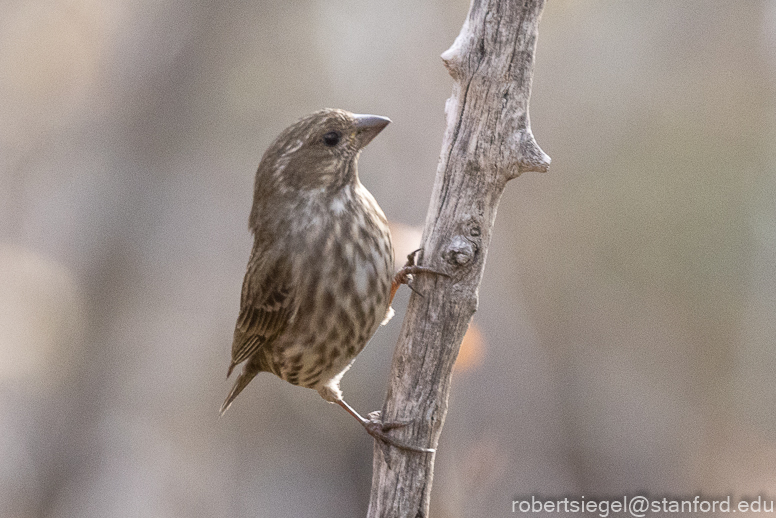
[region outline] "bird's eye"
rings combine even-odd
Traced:
[[[334,131],[326,133],[323,137],[323,142],[326,146],[330,147],[334,147],[340,142],[341,136],[340,132]]]

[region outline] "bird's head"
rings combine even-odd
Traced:
[[[260,188],[259,183],[266,182],[271,190],[267,195],[274,195],[294,192],[339,189],[355,181],[357,174],[356,164],[359,153],[381,130],[390,123],[390,119],[373,115],[360,115],[337,109],[324,109],[304,117],[281,133],[263,157],[257,175],[257,193]]]

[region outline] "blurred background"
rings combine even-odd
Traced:
[[[363,153],[360,176],[394,224],[401,254],[418,244],[444,130],[444,103],[453,85],[438,56],[452,44],[468,11],[468,0],[334,1],[4,0],[0,13],[0,517],[364,517],[370,488],[372,440],[353,419],[314,392],[260,375],[221,420],[217,412],[232,383],[225,380],[242,279],[252,241],[247,226],[255,168],[264,150],[281,130],[308,112],[327,106],[388,116],[394,121]],[[454,375],[448,418],[438,453],[431,510],[434,517],[508,516],[512,500],[525,495],[615,497],[625,494],[776,496],[776,346],[776,2],[549,0],[540,27],[531,110],[534,135],[553,161],[549,174],[525,174],[510,184],[503,196],[480,294],[480,306]],[[409,291],[404,289],[394,304],[399,315],[376,335],[341,384],[348,402],[364,413],[382,407],[392,353]]]

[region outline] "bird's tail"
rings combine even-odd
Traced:
[[[249,383],[252,379],[256,376],[257,372],[247,372],[244,370],[238,377],[234,385],[222,406],[220,410],[221,417],[231,405],[234,400]]]

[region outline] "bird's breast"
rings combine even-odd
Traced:
[[[393,269],[393,249],[385,217],[370,195],[366,199],[361,196],[349,196],[318,205],[314,211],[298,216],[308,218],[308,222],[297,221],[297,235],[291,237],[290,250],[292,262],[294,295],[300,303],[290,330],[279,338],[274,357],[277,373],[291,383],[307,386],[316,386],[343,371],[363,348],[379,326],[388,309]]]

